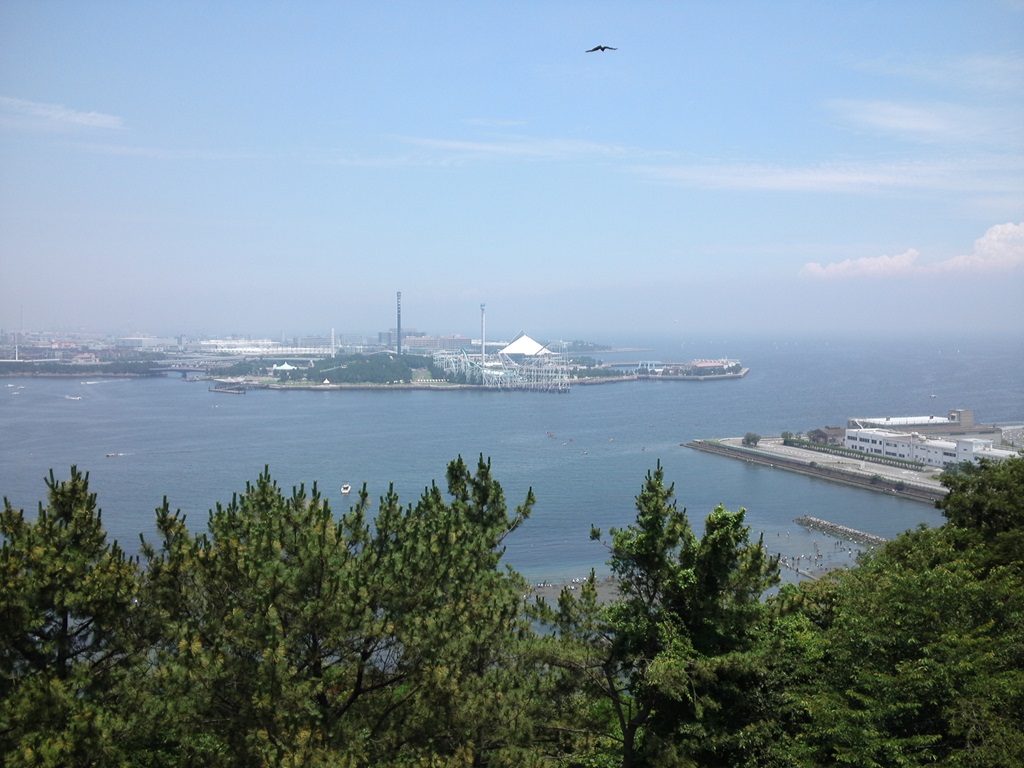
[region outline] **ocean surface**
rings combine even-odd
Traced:
[[[44,479],[51,468],[62,479],[72,464],[89,472],[108,534],[136,553],[141,533],[153,539],[155,511],[164,498],[187,514],[190,527],[203,529],[210,509],[245,488],[267,465],[282,488],[316,483],[335,509],[347,509],[364,483],[375,501],[393,483],[404,502],[413,502],[434,479],[443,486],[446,462],[460,455],[473,465],[480,454],[489,457],[511,507],[521,502],[531,486],[538,498],[531,519],[507,541],[506,561],[533,581],[560,581],[606,571],[606,549],[589,538],[590,528],[629,525],[645,475],[659,460],[697,531],[716,504],[747,509],[747,522],[771,550],[815,568],[851,562],[856,553],[827,536],[798,527],[793,518],[807,514],[887,537],[921,524],[940,525],[942,514],[928,505],[703,453],[681,446],[694,438],[805,431],[825,425],[843,425],[850,416],[944,415],[950,408],[974,408],[976,422],[1024,423],[1024,338],[843,339],[722,338],[713,340],[621,339],[618,344],[644,350],[597,356],[610,362],[731,356],[751,367],[745,379],[702,382],[634,382],[574,387],[568,395],[491,391],[251,391],[243,397],[209,392],[207,383],[177,379],[0,378],[0,495],[30,513],[45,496]],[[344,482],[354,486],[350,497],[338,492]]]

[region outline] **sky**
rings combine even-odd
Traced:
[[[647,334],[1009,332],[1024,331],[1024,1],[810,2],[558,2],[196,2],[0,0],[0,328],[128,333],[277,336],[374,333],[395,326],[395,293],[401,290],[403,328],[480,337],[480,304],[487,304],[487,338],[620,338]],[[599,43],[618,50],[585,53]]]

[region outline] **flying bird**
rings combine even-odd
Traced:
[[[617,48],[603,45],[599,45],[595,47],[586,51],[587,53],[600,51],[602,52],[608,50],[617,50]]]

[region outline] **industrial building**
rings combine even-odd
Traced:
[[[973,409],[951,409],[946,416],[875,417],[871,418],[849,418],[847,424],[847,429],[857,429],[874,428],[878,429],[915,432],[924,435],[961,436],[999,435],[1001,431],[997,426],[988,426],[975,423]]]
[[[916,461],[930,466],[941,467],[967,461],[975,462],[982,458],[1001,460],[1019,455],[1015,452],[994,447],[994,440],[964,437],[952,439],[929,438],[917,432],[906,432],[871,427],[867,428],[847,428],[843,447],[880,457]]]

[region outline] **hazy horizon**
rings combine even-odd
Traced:
[[[429,333],[479,335],[479,305],[486,303],[488,338],[629,338],[652,331],[683,335],[1013,332],[1024,324],[1024,3],[1008,1],[834,5],[814,2],[556,3],[44,3],[10,0],[0,5],[0,327],[287,337],[335,331],[370,336],[394,326],[396,292],[402,291],[403,325]],[[599,43],[619,50],[584,54]]]

